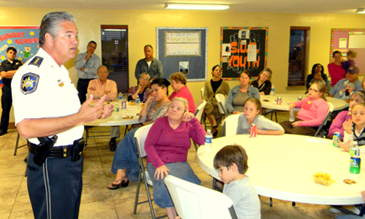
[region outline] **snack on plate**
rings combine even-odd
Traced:
[[[349,179],[344,179],[343,182],[347,184],[356,184],[357,182],[355,180]]]
[[[329,175],[326,173],[325,173],[318,172],[313,175],[313,180],[314,178],[315,183],[322,184],[326,186],[328,186],[335,182],[335,181],[331,179],[330,175]]]
[[[129,105],[136,105],[136,102],[130,102]]]

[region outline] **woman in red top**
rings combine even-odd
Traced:
[[[330,75],[331,79],[331,85],[332,87],[335,86],[338,81],[345,78],[345,73],[346,75],[345,69],[342,68],[342,55],[340,51],[334,51],[332,56],[333,58],[333,62],[329,64],[328,65],[328,71]]]

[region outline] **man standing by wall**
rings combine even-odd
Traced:
[[[17,51],[14,47],[9,47],[6,52],[7,60],[3,61],[0,65],[0,72],[3,83],[1,102],[2,106],[2,112],[0,130],[0,136],[1,136],[7,133],[7,131],[9,123],[9,116],[12,104],[11,83],[12,79],[14,75],[17,71],[20,66],[22,66],[22,62],[18,60],[15,59]]]
[[[85,102],[86,98],[87,90],[89,83],[90,80],[98,78],[97,73],[98,68],[101,64],[100,58],[95,54],[94,53],[95,50],[97,45],[95,41],[90,41],[88,44],[86,53],[82,53],[78,54],[78,55],[75,62],[75,68],[78,70],[77,73],[79,79],[77,85],[77,89],[79,93],[78,95],[81,103]]]
[[[139,79],[141,74],[145,72],[147,72],[150,76],[151,81],[157,78],[162,77],[163,73],[163,70],[161,62],[157,59],[153,57],[153,49],[151,45],[146,45],[145,44],[144,49],[145,58],[138,61],[135,70],[135,76],[137,80]]]
[[[113,106],[104,106],[105,94],[94,106],[90,106],[92,96],[81,106],[74,86],[71,82],[67,69],[62,64],[75,57],[78,43],[77,38],[78,32],[75,23],[75,18],[67,12],[51,12],[43,17],[40,27],[39,38],[40,48],[35,56],[25,63],[23,67],[19,69],[12,81],[12,92],[14,104],[14,112],[16,125],[22,138],[28,139],[27,183],[29,195],[33,210],[34,218],[41,218],[64,219],[78,218],[82,187],[83,148],[84,144],[82,138],[84,130],[83,124],[92,122],[99,118],[105,118],[111,115]]]

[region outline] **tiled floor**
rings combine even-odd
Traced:
[[[143,204],[138,207],[136,215],[132,214],[137,183],[130,183],[129,187],[113,191],[107,190],[106,185],[114,180],[114,176],[110,171],[112,161],[114,153],[109,151],[108,142],[109,138],[91,138],[88,147],[84,154],[85,158],[83,180],[83,190],[81,207],[80,212],[80,218],[107,218],[105,219],[151,218],[148,204]],[[18,150],[17,157],[13,155],[17,134],[16,130],[9,130],[9,133],[0,137],[0,218],[20,218],[24,219],[33,218],[32,211],[27,193],[27,182],[24,173],[26,164],[22,161],[28,153],[25,147]],[[269,198],[265,197],[261,197],[261,206],[262,218],[269,218],[273,219],[280,218],[333,218],[336,216],[329,212],[330,206],[314,205],[297,203],[295,207],[292,207],[291,202],[277,200],[273,200],[273,207],[269,207]],[[202,186],[211,188],[212,178],[200,168],[197,162],[195,149],[192,147],[189,152],[188,161],[202,182]],[[287,114],[279,114],[279,121],[287,120]],[[163,210],[155,206],[156,211],[158,216],[164,214]],[[146,198],[143,186],[141,192],[141,197]],[[22,139],[20,143],[26,143]]]

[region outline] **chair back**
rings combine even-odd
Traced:
[[[194,114],[194,116],[198,119],[199,123],[201,121],[204,110],[206,103],[206,102],[207,101],[204,100],[200,101],[200,102]]]
[[[227,116],[228,114],[226,108],[226,97],[222,94],[216,94],[215,97],[218,103],[219,108],[219,112],[222,114],[226,115]]]
[[[233,136],[237,134],[238,121],[239,117],[242,114],[231,114],[233,115],[229,115],[224,121],[225,131],[225,136]]]
[[[233,208],[233,203],[231,199],[224,194],[189,182],[178,178],[168,174],[164,181],[169,191],[171,197],[174,203],[175,208],[178,214],[182,218],[197,218],[201,219],[210,218],[237,218],[236,214]]]
[[[315,137],[319,136],[321,137],[320,135],[322,131],[324,126],[325,126],[330,116],[334,109],[334,107],[332,103],[328,102],[327,103],[329,107],[329,109],[325,117],[320,126],[317,130],[314,136]]]
[[[143,126],[139,128],[138,129],[135,133],[134,136],[135,141],[138,153],[141,158],[143,158],[147,156],[147,155],[144,148],[145,140],[149,131],[152,126],[152,124],[144,126]]]
[[[201,97],[203,100],[204,96],[204,88],[205,90],[204,86],[202,89],[201,87]]]

